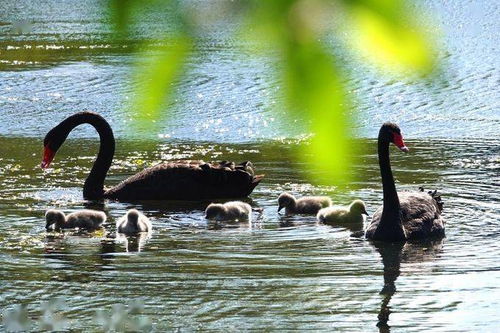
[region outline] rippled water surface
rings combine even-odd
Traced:
[[[408,142],[412,150],[408,156],[392,151],[399,190],[411,190],[421,186],[441,189],[445,202],[447,237],[442,241],[399,246],[376,244],[351,236],[351,230],[318,225],[311,216],[284,217],[277,213],[276,197],[284,190],[306,194],[327,194],[338,204],[346,204],[353,198],[363,197],[371,213],[381,204],[381,189],[373,140],[360,141],[368,150],[353,172],[364,176],[353,187],[341,193],[334,188],[314,186],[306,182],[297,170],[299,165],[290,160],[291,146],[277,143],[240,145],[175,143],[161,144],[119,141],[117,154],[107,182],[108,186],[141,168],[165,158],[176,158],[181,151],[183,156],[191,158],[253,160],[258,171],[268,175],[251,196],[250,204],[264,209],[263,216],[251,224],[213,225],[203,218],[204,203],[120,203],[108,201],[101,207],[82,201],[81,185],[97,148],[96,141],[70,140],[58,155],[52,169],[44,173],[38,168],[40,139],[1,138],[2,171],[0,179],[3,186],[0,204],[4,224],[0,232],[2,279],[0,287],[2,307],[12,304],[28,304],[34,312],[39,303],[57,295],[66,297],[67,315],[76,327],[93,327],[92,322],[76,320],[93,316],[96,309],[107,309],[130,298],[141,298],[145,304],[144,313],[151,318],[157,331],[175,327],[213,329],[317,329],[374,330],[379,316],[390,315],[389,325],[409,331],[435,330],[450,331],[493,330],[498,324],[497,314],[500,299],[499,240],[498,221],[500,217],[498,177],[500,169],[499,142],[426,140]],[[61,235],[45,234],[43,212],[49,207],[58,207],[68,212],[85,207],[103,208],[109,217],[105,233],[84,236],[67,233]],[[130,207],[139,207],[152,217],[155,230],[151,238],[141,244],[142,252],[130,252],[138,249],[137,240],[127,244],[114,236],[114,221]]]
[[[134,57],[127,50],[132,46],[109,42],[110,28],[103,16],[105,12],[101,1],[87,0],[72,4],[47,0],[41,2],[9,1],[0,3],[0,70],[0,101],[2,108],[0,115],[0,135],[42,136],[51,124],[53,115],[70,115],[76,110],[94,110],[112,120],[116,135],[123,136],[129,134],[130,121],[120,113],[134,96],[134,85],[131,80]],[[498,51],[500,23],[498,3],[494,1],[454,2],[425,1],[420,8],[431,15],[437,28],[429,28],[429,33],[441,32],[441,37],[437,42],[438,58],[443,67],[432,82],[404,83],[370,69],[351,54],[344,54],[348,77],[347,84],[361,112],[354,126],[361,137],[376,137],[379,124],[387,120],[397,121],[412,137],[488,137],[500,133],[500,121],[498,100],[500,75]],[[251,54],[243,42],[231,38],[232,25],[213,27],[197,41],[198,54],[187,60],[188,74],[173,87],[179,94],[176,102],[165,106],[171,117],[160,126],[163,133],[181,139],[227,142],[247,142],[262,138],[287,137],[301,135],[300,118],[292,127],[285,123],[280,102],[280,83],[273,74],[274,58],[261,54]],[[151,14],[137,29],[137,38],[157,36],[165,20]],[[22,22],[31,21],[31,33],[22,35],[11,34],[12,22]],[[146,131],[142,135],[157,135]],[[93,132],[83,131],[88,137]]]
[[[167,106],[171,116],[162,125],[161,133],[138,133],[143,139],[129,140],[130,121],[122,111],[133,97],[134,86],[130,80],[134,54],[123,50],[129,46],[105,43],[111,29],[104,19],[101,1],[57,2],[49,0],[38,2],[20,0],[0,2],[0,251],[0,310],[4,322],[25,309],[35,331],[41,326],[43,308],[57,307],[55,314],[67,319],[65,327],[83,331],[103,329],[102,317],[116,319],[138,304],[139,312],[129,317],[159,332],[179,328],[187,330],[314,330],[379,331],[496,331],[500,325],[497,312],[500,307],[500,147],[498,36],[500,18],[497,2],[423,2],[418,6],[432,14],[444,33],[439,54],[443,67],[436,82],[406,83],[383,77],[359,64],[350,65],[347,83],[360,108],[357,145],[365,150],[352,172],[356,179],[347,190],[310,184],[302,171],[310,166],[296,162],[293,153],[301,135],[300,118],[292,125],[286,123],[278,106],[280,83],[273,75],[272,59],[242,51],[225,30],[214,29],[199,42],[200,55],[188,60],[189,75],[176,85],[178,102]],[[89,125],[75,131],[59,152],[50,170],[39,169],[43,135],[59,121],[80,109],[101,112],[111,124],[118,139],[116,155],[105,184],[110,186],[142,169],[165,160],[187,158],[213,160],[253,161],[258,172],[267,175],[247,201],[264,213],[252,223],[210,224],[202,216],[207,202],[185,203],[180,202],[90,203],[82,199],[82,185],[98,149],[96,134]],[[336,204],[347,204],[356,197],[364,199],[371,213],[381,204],[382,196],[374,136],[385,119],[399,122],[412,150],[407,155],[391,150],[398,190],[439,189],[445,202],[446,238],[440,241],[400,244],[376,244],[356,236],[356,231],[316,224],[313,216],[286,217],[277,213],[276,197],[284,190],[297,194],[328,194]],[[45,233],[44,211],[55,206],[68,212],[87,207],[103,210],[109,215],[105,230],[91,234]],[[126,239],[115,236],[114,222],[132,206],[141,209],[151,218],[155,228],[150,238]],[[12,35],[12,22],[31,21],[31,34]],[[156,17],[145,23],[151,30],[137,32],[138,37],[160,31]]]

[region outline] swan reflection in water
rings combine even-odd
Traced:
[[[260,216],[252,221],[223,221],[219,221],[211,220],[207,221],[207,225],[206,226],[208,230],[229,231],[246,231],[257,230],[262,229],[262,219]]]
[[[380,293],[383,297],[380,310],[378,314],[378,321],[377,326],[380,332],[390,332],[390,327],[388,323],[391,312],[390,303],[392,297],[395,293],[397,289],[395,283],[400,274],[401,263],[409,264],[422,262],[432,260],[442,251],[443,243],[443,239],[429,239],[417,241],[392,243],[382,242],[371,242],[380,254],[382,258],[384,273],[384,284]]]
[[[152,232],[143,232],[131,235],[127,235],[122,233],[116,233],[115,242],[119,244],[125,244],[125,252],[140,252],[143,250],[146,243],[151,238]]]

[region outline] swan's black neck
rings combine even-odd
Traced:
[[[389,152],[389,146],[390,142],[386,133],[383,132],[384,128],[382,128],[379,134],[378,141],[378,155],[383,187],[383,210],[380,222],[375,235],[374,239],[382,239],[391,241],[404,240],[405,238],[403,229],[401,223],[400,208],[400,204],[394,181],[390,163]]]
[[[115,150],[115,139],[111,128],[105,119],[96,113],[88,112],[82,112],[73,115],[63,121],[60,125],[65,132],[65,137],[76,127],[82,124],[91,124],[97,131],[100,138],[100,145],[98,154],[90,173],[84,184],[83,193],[84,198],[88,200],[101,199],[104,193],[104,181],[107,173],[111,165]]]
[[[390,162],[389,151],[389,142],[379,139],[378,146],[378,155],[383,187],[383,193],[384,213],[394,212],[399,212],[400,205],[391,168]]]

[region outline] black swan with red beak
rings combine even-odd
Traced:
[[[391,169],[389,155],[389,145],[391,142],[403,152],[409,151],[405,144],[399,127],[393,123],[384,123],[380,130],[378,138],[378,154],[383,186],[383,206],[378,209],[373,215],[371,223],[367,229],[365,234],[368,239],[384,241],[400,241],[436,237],[434,238],[444,237],[445,231],[444,221],[441,216],[442,204],[441,200],[436,191],[427,193],[423,191],[415,192],[405,192],[397,193]]]
[[[48,132],[44,140],[44,152],[41,167],[48,168],[56,153],[71,131],[76,127],[82,124],[91,124],[97,131],[100,138],[100,146],[98,154],[90,173],[84,184],[83,195],[85,199],[92,200],[107,198],[122,200],[197,200],[221,198],[239,198],[248,196],[262,179],[264,175],[254,175],[252,164],[246,161],[236,166],[233,162],[207,163],[200,161],[173,161],[162,163],[144,170],[125,180],[116,186],[106,190],[104,188],[104,181],[112,162],[115,150],[115,139],[111,128],[107,121],[97,113],[89,112],[80,112],[69,117]]]

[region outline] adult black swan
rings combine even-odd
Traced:
[[[408,152],[409,150],[405,145],[400,129],[395,123],[384,123],[380,130],[378,138],[378,154],[383,186],[383,206],[378,209],[373,215],[372,221],[367,229],[365,234],[368,239],[386,241],[400,241],[433,237],[443,237],[445,232],[444,221],[441,216],[442,204],[439,197],[435,192],[405,192],[397,193],[391,169],[389,155],[389,145],[392,141],[402,152]]]
[[[84,184],[83,195],[85,199],[92,200],[106,198],[122,200],[196,200],[220,198],[235,198],[248,196],[258,184],[264,175],[255,176],[250,161],[237,165],[231,162],[225,162],[209,164],[202,161],[173,161],[162,163],[144,170],[125,180],[116,186],[105,191],[104,186],[104,181],[113,159],[115,148],[114,136],[111,128],[105,119],[98,114],[91,112],[80,112],[69,117],[48,132],[44,140],[44,152],[41,167],[48,168],[56,153],[71,131],[81,124],[90,124],[96,129],[100,137],[100,146],[98,154],[90,173]]]

